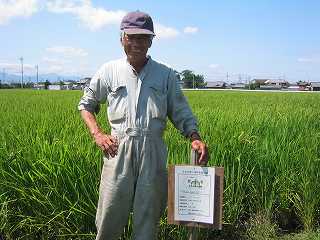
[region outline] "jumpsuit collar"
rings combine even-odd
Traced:
[[[128,61],[126,58],[126,61],[127,65],[131,68],[132,72],[142,81],[143,81],[148,72],[148,68],[149,70],[151,65],[152,59],[150,55],[147,55],[148,62],[147,60],[147,62],[141,70],[140,73],[137,73],[134,68]]]
[[[152,60],[150,56],[149,55],[147,56],[148,60],[147,62],[138,75],[138,76],[143,83],[143,81],[149,71],[151,64]]]

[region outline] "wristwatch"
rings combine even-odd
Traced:
[[[198,132],[195,131],[191,132],[191,134],[189,136],[191,142],[195,141],[196,140],[200,140],[201,142],[201,138]]]

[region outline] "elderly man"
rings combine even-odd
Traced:
[[[127,223],[130,212],[133,211],[133,239],[146,240],[156,239],[159,220],[166,206],[167,194],[167,171],[166,166],[167,150],[162,138],[166,125],[167,117],[172,121],[174,125],[183,135],[191,140],[191,145],[200,155],[199,164],[206,165],[208,156],[206,145],[201,141],[197,128],[197,123],[180,88],[175,72],[170,68],[153,60],[147,53],[152,44],[152,40],[155,35],[151,17],[145,13],[137,11],[128,13],[121,22],[121,43],[127,58],[108,62],[101,67],[93,77],[78,106],[82,117],[96,143],[104,153],[104,163],[101,176],[99,202],[96,217],[97,235],[96,239],[103,240],[118,239]],[[94,115],[99,112],[99,104],[107,102],[107,110],[108,120],[111,127],[111,133],[105,133],[98,124]]]

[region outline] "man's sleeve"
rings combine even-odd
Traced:
[[[182,92],[179,80],[172,69],[169,74],[168,85],[168,116],[170,120],[174,125],[185,137],[189,137],[191,133],[198,130],[197,120],[195,118],[185,97]]]
[[[102,104],[106,102],[106,100],[108,92],[107,84],[106,67],[102,66],[93,77],[90,82],[89,86],[85,88],[84,93],[78,105],[78,110],[86,110],[92,113],[98,114],[100,110],[100,104]]]

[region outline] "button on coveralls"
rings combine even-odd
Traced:
[[[101,176],[99,200],[96,217],[97,235],[96,240],[109,240],[118,239],[127,223],[130,211],[133,210],[133,239],[140,240],[149,240],[156,239],[159,220],[166,207],[167,195],[167,172],[166,165],[167,153],[166,146],[162,138],[163,132],[166,126],[167,116],[185,137],[193,131],[197,131],[197,123],[180,88],[176,75],[172,69],[153,60],[148,55],[148,61],[140,73],[136,74],[132,66],[124,59],[109,62],[103,65],[94,76],[80,101],[78,109],[98,113],[100,104],[107,101],[107,110],[108,120],[111,127],[111,134],[119,140],[118,154],[114,157],[104,155],[104,163]]]

